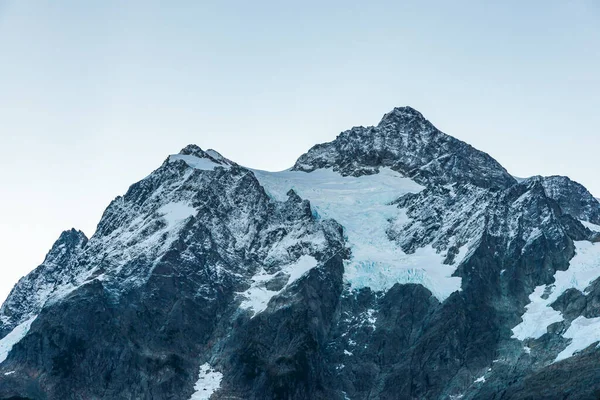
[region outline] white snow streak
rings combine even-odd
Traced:
[[[557,300],[559,296],[568,289],[573,288],[583,292],[596,279],[600,276],[600,243],[595,244],[587,241],[575,241],[576,254],[571,261],[569,267],[566,271],[557,271],[554,276],[555,280],[554,284],[537,286],[529,298],[532,302],[526,306],[526,311],[522,317],[523,321],[513,328],[513,337],[522,340],[529,338],[538,338],[547,332],[547,327],[553,323],[563,321],[562,313],[553,309],[550,305]],[[582,332],[590,333],[586,329],[569,328],[565,335],[569,333],[574,342],[578,339],[578,335]],[[579,320],[579,328],[583,326],[583,322]]]
[[[589,221],[580,220],[581,223],[586,227],[591,230],[595,232],[600,232],[600,225],[598,225],[588,222]]]
[[[33,317],[16,326],[10,333],[0,340],[0,363],[4,362],[15,344],[16,344],[26,335],[29,330],[32,323],[36,317]]]
[[[311,256],[303,255],[296,262],[283,267],[281,270],[273,274],[267,274],[263,269],[252,278],[254,282],[249,289],[241,293],[246,299],[241,303],[240,308],[253,310],[253,316],[265,310],[271,298],[280,293],[286,288],[292,284],[308,271],[317,265],[317,260]],[[274,278],[280,272],[290,276],[285,286],[280,291],[268,290],[264,285]]]

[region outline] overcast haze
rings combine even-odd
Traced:
[[[600,2],[590,1],[420,2],[296,2],[176,2],[0,1],[0,176],[2,184],[0,203],[0,299],[4,299],[18,279],[39,264],[62,230],[76,227],[90,236],[108,202],[159,166],[166,157],[190,143],[215,150],[243,165],[268,170],[286,169],[313,144],[333,140],[339,132],[356,125],[372,125],[395,106],[410,105],[420,111],[441,130],[486,151],[517,176],[561,174],[572,177],[600,197],[597,162],[600,142]]]

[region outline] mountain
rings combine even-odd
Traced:
[[[0,399],[591,399],[600,396],[600,204],[582,185],[560,176],[514,179],[494,158],[436,129],[422,114],[407,106],[388,112],[376,127],[356,127],[341,133],[334,141],[313,147],[288,170],[277,173],[242,167],[216,152],[189,145],[108,205],[91,239],[78,230],[64,231],[40,266],[19,281],[0,310]]]

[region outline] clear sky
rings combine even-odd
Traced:
[[[0,1],[0,251],[0,299],[4,298],[17,279],[38,265],[62,230],[75,227],[91,235],[107,203],[161,164],[166,157],[190,143],[215,150],[243,165],[268,170],[286,169],[313,144],[332,140],[339,132],[356,125],[372,125],[395,106],[410,105],[418,109],[440,129],[491,154],[515,176],[562,174],[572,177],[600,196],[598,165],[600,149],[600,4],[599,0],[491,1],[185,1]]]

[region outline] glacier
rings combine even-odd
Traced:
[[[352,252],[351,259],[345,263],[345,279],[353,289],[368,287],[375,291],[386,291],[397,283],[416,283],[424,285],[441,301],[445,300],[450,294],[461,289],[461,277],[452,277],[457,265],[444,264],[444,257],[430,246],[418,249],[412,254],[407,254],[394,242],[388,237],[387,232],[391,224],[401,225],[409,220],[406,213],[391,202],[408,193],[417,193],[423,190],[423,186],[397,172],[387,167],[379,169],[378,173],[359,176],[343,176],[329,168],[318,169],[311,172],[288,170],[277,172],[270,172],[259,170],[251,170],[270,196],[279,201],[285,200],[288,191],[292,189],[301,197],[309,200],[314,211],[319,217],[335,219],[343,226],[348,245]]]

